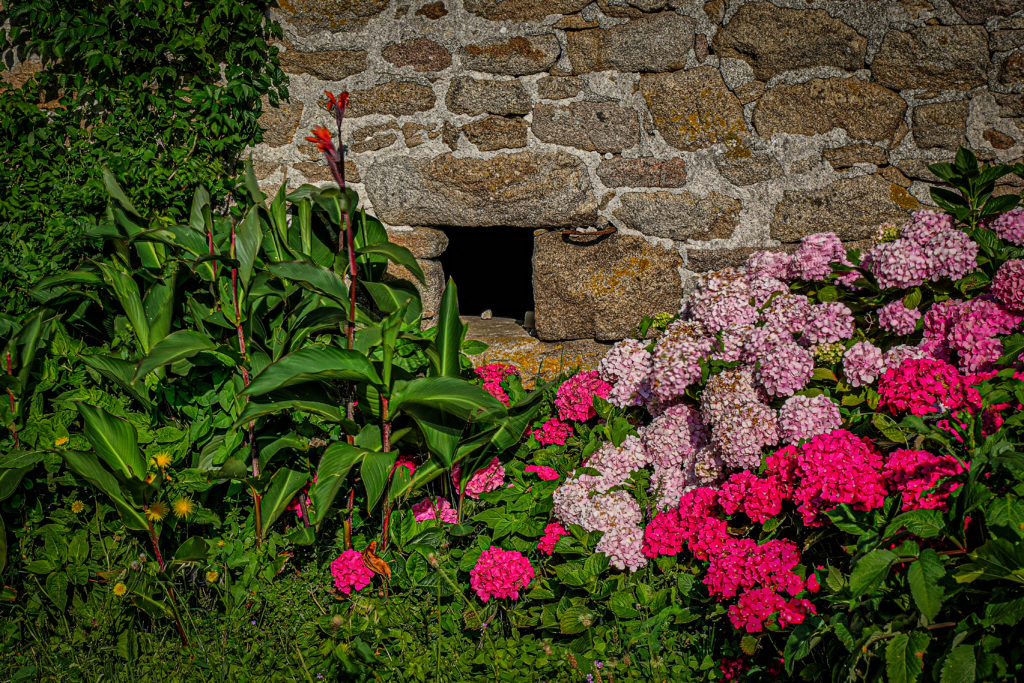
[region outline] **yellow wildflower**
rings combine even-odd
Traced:
[[[81,513],[84,509],[84,503],[80,500],[75,500],[71,506],[71,511],[75,514]]]
[[[210,571],[206,572],[206,578],[209,583],[216,583],[219,577],[219,572],[215,570]]]
[[[167,505],[159,500],[150,504],[146,509],[146,515],[149,520],[155,522],[161,521],[169,512]]]
[[[172,506],[173,511],[176,517],[180,519],[190,517],[195,511],[195,506],[192,500],[186,496],[173,501]]]
[[[171,455],[167,451],[163,451],[156,454],[152,457],[152,462],[154,465],[162,470],[170,466],[172,459]]]
[[[62,437],[57,438],[54,443],[55,447],[61,447],[66,445],[69,441],[69,437],[65,436],[60,436]]]
[[[153,483],[154,480],[155,482],[155,475],[151,473],[149,474],[148,474],[145,480],[145,483],[149,484]]]
[[[113,590],[114,596],[121,597],[125,595],[127,591],[127,587],[123,582],[119,582],[114,586]]]
[[[224,540],[222,540],[224,539],[218,540],[217,545],[220,548],[224,547],[226,544]]]

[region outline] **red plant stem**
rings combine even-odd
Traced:
[[[161,572],[165,571],[166,566],[158,546],[158,542],[152,520],[147,519],[149,534],[152,546]]]
[[[382,429],[382,448],[385,453],[390,452],[391,448],[391,423],[389,417],[389,404],[388,399],[382,396],[381,401]],[[381,546],[382,551],[387,549],[388,536],[390,516],[392,511],[392,506],[389,500],[386,500],[382,531]],[[390,478],[389,476],[388,489],[386,495],[390,495]]]
[[[344,531],[346,550],[352,549],[351,533],[352,531],[352,516],[354,500],[354,489],[350,489],[348,499],[348,505],[347,516],[344,523]]]
[[[20,440],[15,422],[15,412],[16,408],[15,397],[12,390],[9,387],[7,391],[10,399],[11,422],[9,428],[13,436],[16,448],[20,448]],[[13,375],[12,368],[12,360],[10,350],[6,350],[6,370],[8,375]]]

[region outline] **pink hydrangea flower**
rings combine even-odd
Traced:
[[[454,524],[457,522],[457,512],[453,507],[448,500],[441,497],[434,497],[433,499],[427,498],[412,506],[412,510],[415,520],[418,522],[435,519],[440,519],[443,523]]]
[[[949,455],[935,455],[923,450],[900,449],[890,454],[885,466],[885,473],[890,487],[893,491],[902,493],[902,510],[927,509],[946,509],[948,495],[962,485],[958,482],[942,481],[948,478],[967,471],[962,462]]]
[[[547,525],[544,531],[544,535],[538,544],[538,549],[547,555],[552,555],[556,544],[559,539],[569,533],[561,524],[555,522]]]
[[[718,496],[719,503],[726,514],[745,513],[753,522],[762,523],[781,512],[781,507],[788,494],[788,490],[774,477],[759,477],[748,470],[733,474],[722,486]]]
[[[1024,313],[1024,259],[1013,259],[1007,261],[1000,267],[995,276],[992,285],[992,294],[1007,308],[1013,311]],[[1024,224],[1024,217],[1021,222]]]
[[[406,456],[399,456],[391,469],[390,475],[393,475],[397,468],[402,467],[406,467],[411,477],[414,474],[417,466],[415,462],[410,458]]]
[[[971,373],[989,369],[1002,354],[1003,348],[999,336],[1010,333],[1024,321],[1024,317],[1009,310],[986,295],[967,301],[950,299],[933,305],[924,318],[924,338],[920,346],[933,356],[945,360],[951,360],[954,352],[958,357],[958,364],[961,370]]]
[[[780,411],[780,428],[783,438],[786,442],[795,444],[801,440],[829,432],[841,426],[842,420],[839,406],[831,399],[823,394],[812,397],[802,396],[794,396],[786,400]]]
[[[878,244],[866,253],[862,265],[869,268],[882,288],[906,288],[945,278],[958,280],[977,267],[978,245],[965,233],[954,227],[950,216],[925,210],[914,213],[901,230],[901,237],[891,242]]]
[[[979,394],[954,367],[944,361],[928,359],[909,359],[897,368],[887,370],[879,382],[879,407],[888,409],[892,414],[908,413],[919,417],[947,411],[954,412],[963,409],[974,411],[981,405]]]
[[[527,473],[535,473],[541,480],[548,481],[558,480],[559,476],[558,472],[554,469],[546,466],[532,465],[527,465],[524,470]]]
[[[510,598],[514,600],[519,598],[519,591],[526,588],[535,575],[534,569],[527,558],[519,551],[508,551],[492,546],[481,554],[476,564],[470,572],[470,585],[482,601],[486,603],[492,598]]]
[[[793,277],[805,280],[816,281],[825,280],[828,275],[832,273],[832,263],[841,263],[849,265],[840,238],[834,233],[826,232],[809,235],[803,238],[790,263],[790,272]]]
[[[853,387],[871,385],[884,370],[885,366],[881,350],[869,342],[858,342],[849,348],[843,356],[842,367],[847,380]]]
[[[671,467],[684,468],[691,465],[697,451],[709,442],[709,434],[698,413],[688,405],[678,404],[666,408],[664,412],[640,430],[640,437],[651,461],[657,467],[667,468]]]
[[[1018,206],[993,220],[990,227],[1000,238],[1018,246],[1024,246],[1024,207]]]
[[[655,398],[664,402],[670,401],[684,394],[688,386],[699,380],[701,376],[700,359],[710,354],[715,338],[707,333],[704,327],[698,322],[679,319],[669,325],[658,340],[653,353],[651,377],[651,387]]]
[[[801,338],[806,344],[813,345],[825,343],[833,343],[850,338],[854,331],[854,320],[851,310],[844,304],[837,302],[827,302],[812,306],[810,318],[806,322]]]
[[[748,277],[755,277],[759,275],[764,275],[782,281],[787,281],[791,279],[791,270],[792,256],[784,252],[763,250],[755,252],[748,257],[746,264]]]
[[[533,431],[534,438],[542,445],[563,445],[567,439],[573,434],[572,426],[562,422],[557,417],[552,417],[545,422],[539,429]]]
[[[370,584],[373,576],[373,571],[364,565],[361,552],[349,548],[331,562],[330,570],[334,580],[335,588],[345,594],[349,594],[354,590],[358,591]]]
[[[777,344],[759,360],[756,376],[758,380],[769,394],[775,396],[791,396],[802,389],[812,378],[814,366],[813,356],[808,350],[792,342]]]
[[[906,336],[914,332],[917,322],[921,317],[921,312],[915,308],[907,308],[902,299],[889,303],[878,310],[879,322],[882,328],[894,334]]]
[[[608,398],[613,386],[598,377],[598,371],[580,372],[563,382],[556,392],[555,405],[559,413],[559,419],[565,421],[573,420],[583,422],[595,416],[596,412],[593,407],[593,401],[595,397]]]
[[[611,384],[612,388],[607,397],[608,402],[621,408],[633,405],[639,405],[650,399],[651,394],[650,379],[652,356],[646,347],[647,343],[641,340],[628,339],[617,342],[598,364],[598,375],[602,380]]]
[[[498,458],[494,457],[488,465],[474,473],[466,485],[465,490],[466,495],[475,499],[479,498],[480,494],[495,490],[503,484],[505,471]],[[461,465],[454,465],[451,474],[454,485],[458,489],[461,477]]]
[[[500,363],[492,363],[475,369],[476,376],[483,381],[483,388],[507,407],[510,403],[510,399],[501,384],[504,379],[508,376],[515,375],[519,375],[519,370],[511,365]]]

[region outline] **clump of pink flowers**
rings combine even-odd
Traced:
[[[548,524],[545,528],[544,535],[538,544],[538,549],[547,555],[552,555],[556,544],[559,539],[569,533],[561,524],[554,522]]]
[[[905,336],[912,334],[916,327],[917,322],[921,317],[921,312],[915,308],[907,308],[903,300],[897,300],[880,308],[878,312],[880,325],[884,329],[894,334]]]
[[[509,551],[492,546],[481,554],[476,564],[470,572],[470,585],[482,601],[486,603],[492,598],[505,598],[518,599],[520,590],[526,588],[535,575],[534,569],[527,558],[519,551]]]
[[[902,510],[929,509],[946,509],[948,496],[962,485],[958,482],[943,481],[948,478],[967,471],[963,463],[951,455],[936,455],[922,450],[900,449],[890,454],[885,466],[885,474],[892,489],[902,494]]]
[[[861,264],[873,273],[881,289],[907,288],[946,278],[958,280],[977,267],[978,246],[966,233],[955,228],[951,216],[927,210],[921,210],[914,213],[900,231],[900,237],[893,241],[877,244],[866,253]]]
[[[863,386],[872,384],[885,369],[885,365],[881,350],[869,342],[858,342],[849,348],[843,356],[842,367],[847,380],[853,387]]]
[[[345,594],[350,594],[353,590],[358,591],[370,584],[373,576],[373,571],[364,565],[361,552],[349,548],[331,562],[330,569],[336,589]]]
[[[1024,312],[1024,259],[1013,259],[1005,262],[998,270],[993,280],[992,289],[992,295],[1008,309],[1018,312]]]
[[[983,296],[967,301],[951,299],[935,304],[924,317],[924,338],[920,346],[934,357],[952,361],[955,352],[961,370],[971,373],[989,369],[1002,354],[1003,348],[998,336],[1010,333],[1024,321],[1024,316],[1012,312],[988,296]]]
[[[613,386],[607,397],[608,402],[621,408],[633,405],[640,405],[651,397],[650,378],[652,355],[646,348],[647,343],[641,340],[627,339],[618,343],[603,357],[598,366],[598,377]]]
[[[829,432],[841,426],[842,420],[839,406],[825,394],[812,397],[802,396],[794,396],[786,400],[780,411],[779,425],[784,441],[794,444],[801,440]]]
[[[970,384],[967,378],[959,374],[953,366],[941,360],[927,359],[908,359],[898,367],[887,370],[878,385],[879,407],[888,409],[892,414],[906,413],[917,416],[925,416],[964,409],[975,411],[981,404],[979,393]]]
[[[534,438],[542,445],[563,445],[568,437],[572,436],[572,426],[561,421],[556,417],[551,417],[540,428],[533,431]]]
[[[535,473],[541,480],[548,481],[558,480],[559,476],[558,472],[554,469],[550,467],[537,465],[529,465],[524,468],[524,473]]]
[[[607,399],[612,389],[612,385],[599,378],[597,370],[577,374],[563,382],[556,392],[555,403],[559,419],[563,421],[573,420],[583,422],[597,415],[592,405],[595,397]]]
[[[511,365],[500,363],[493,363],[475,368],[475,372],[478,378],[482,380],[484,389],[507,407],[510,403],[510,399],[502,385],[502,381],[507,377],[513,375],[519,375],[519,370]]]
[[[411,507],[415,520],[419,522],[428,520],[437,519],[445,523],[454,524],[457,522],[457,513],[448,500],[441,497],[436,497],[432,498],[427,498]]]
[[[480,494],[495,490],[503,484],[505,471],[498,458],[494,457],[488,465],[474,473],[467,483],[465,489],[465,495],[475,499],[479,498]],[[451,474],[454,485],[458,488],[461,480],[461,468],[458,464],[451,469]]]
[[[1004,213],[991,222],[989,227],[1002,239],[1018,246],[1024,246],[1024,207],[1019,206]]]

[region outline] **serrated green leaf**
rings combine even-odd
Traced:
[[[960,645],[954,649],[946,656],[941,669],[940,683],[973,683],[976,679],[976,661],[973,645]]]
[[[884,580],[888,573],[890,568],[897,559],[896,553],[886,550],[879,549],[870,552],[859,559],[854,566],[850,578],[850,590],[854,597],[858,597],[878,587]]]
[[[920,611],[929,621],[933,621],[941,608],[944,597],[944,591],[939,582],[945,575],[945,570],[936,552],[931,549],[925,549],[921,553],[917,561],[913,562],[908,569],[908,581],[915,603]]]
[[[915,683],[922,672],[924,667],[923,653],[930,642],[930,638],[927,634],[920,632],[915,632],[911,634],[899,633],[891,638],[886,648],[886,667],[889,683]]]

